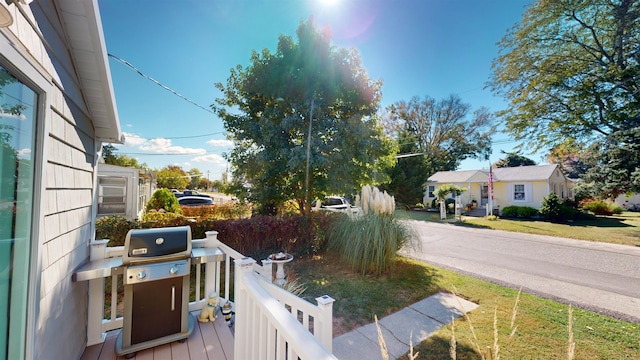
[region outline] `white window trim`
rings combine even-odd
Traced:
[[[509,201],[514,202],[524,203],[528,203],[532,202],[533,198],[532,193],[532,184],[528,182],[516,182],[508,184],[507,188]],[[515,199],[515,185],[522,185],[524,188],[524,199]]]

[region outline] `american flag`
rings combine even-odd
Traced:
[[[491,200],[493,201],[494,199],[493,183],[493,179],[492,168],[490,165],[490,170],[488,184],[490,195]]]

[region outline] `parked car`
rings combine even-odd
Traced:
[[[352,205],[344,198],[337,196],[329,196],[324,199],[320,200],[319,207],[316,199],[312,203],[312,210],[321,210],[343,212],[348,212],[359,213],[360,208]]]
[[[214,205],[213,201],[210,197],[194,196],[183,196],[178,198],[179,205],[182,206],[197,206],[210,205]]]

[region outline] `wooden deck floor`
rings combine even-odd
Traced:
[[[218,313],[218,317],[215,322],[201,323],[197,321],[192,334],[185,343],[175,342],[159,346],[136,353],[134,359],[139,360],[232,360],[234,357],[234,339],[232,334],[232,330],[228,327],[220,313]],[[104,343],[87,347],[80,360],[124,360],[124,356],[117,356],[115,353],[115,342],[120,330],[109,332]],[[194,311],[193,316],[197,319],[199,313]]]

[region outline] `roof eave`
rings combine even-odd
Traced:
[[[94,126],[96,139],[103,142],[123,143],[124,139],[120,126],[105,41],[97,0],[80,1],[76,0],[58,0],[59,8],[66,34],[70,44],[70,52],[73,58],[87,106]]]

